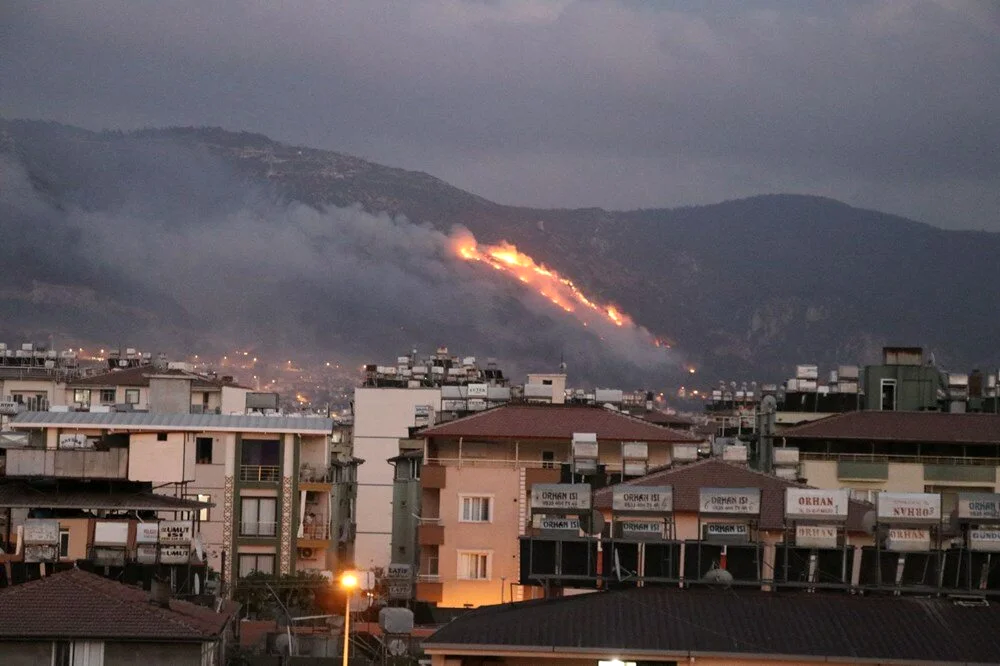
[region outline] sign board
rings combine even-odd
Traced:
[[[161,521],[159,524],[159,541],[163,544],[190,544],[193,536],[193,526],[191,521]]]
[[[58,448],[63,449],[75,449],[88,448],[88,444],[86,435],[81,433],[73,433],[65,434],[59,434]]]
[[[589,511],[591,507],[591,488],[589,484],[533,484],[531,491],[531,505],[532,511],[541,512],[539,511],[573,513],[581,511]]]
[[[91,559],[96,564],[102,566],[112,566],[121,567],[125,565],[125,548],[100,547],[96,547],[91,550]]]
[[[787,488],[785,499],[785,516],[787,520],[818,520],[845,521],[848,515],[849,499],[849,491],[845,489],[837,490],[827,490],[796,488]]]
[[[977,529],[968,531],[968,548],[975,551],[996,552],[1000,552],[1000,529]]]
[[[389,564],[386,571],[386,578],[392,580],[409,580],[411,577],[411,564],[403,564],[395,563],[393,564]]]
[[[654,540],[659,540],[663,538],[663,523],[656,521],[628,520],[615,521],[615,523],[619,536],[627,539]]]
[[[533,527],[545,531],[568,531],[578,535],[580,528],[580,521],[576,518],[568,518],[552,516],[540,516],[534,516]]]
[[[814,548],[836,548],[838,545],[838,531],[836,527],[831,525],[804,525],[798,524],[795,530],[795,545],[799,547]]]
[[[1000,521],[1000,494],[982,493],[958,493],[957,516],[959,520],[968,521]]]
[[[941,519],[941,504],[940,495],[935,493],[907,493],[879,492],[877,500],[877,515],[879,522],[889,524],[916,524],[939,523]]]
[[[930,550],[930,531],[926,529],[900,528],[889,528],[886,540],[886,549],[899,552],[924,552]]]
[[[644,460],[648,459],[648,442],[624,442],[622,446],[623,452],[622,454],[624,459],[639,459]]]
[[[141,544],[136,546],[136,562],[143,564],[155,564],[157,559],[157,546],[154,544]]]
[[[21,404],[14,401],[0,401],[0,415],[5,416],[13,416],[17,415]]]
[[[572,455],[576,458],[597,459],[599,456],[599,450],[597,442],[572,442]]]
[[[159,522],[146,522],[144,523],[137,523],[136,528],[136,544],[157,544],[159,537]]]
[[[57,562],[59,558],[59,550],[57,545],[45,544],[26,544],[24,548],[24,561],[32,563],[41,562]]]
[[[488,394],[488,385],[483,383],[476,384],[467,384],[467,398],[486,398]]]
[[[745,543],[749,541],[749,526],[744,523],[708,523],[703,526],[703,540],[710,541],[732,543]]]
[[[760,515],[760,488],[701,488],[699,498],[700,513],[709,514],[733,514]]]
[[[96,521],[95,526],[93,544],[97,546],[125,546],[128,541],[128,533],[129,523],[126,521]]]
[[[188,564],[190,557],[190,545],[161,545],[159,552],[159,560],[161,564]]]
[[[48,544],[59,545],[59,521],[54,519],[27,519],[24,523],[23,536],[25,544]]]
[[[407,600],[411,598],[413,589],[412,584],[408,581],[389,580],[388,583],[388,588],[387,590],[389,599],[394,600]]]
[[[673,511],[673,503],[672,486],[635,486],[619,485],[613,487],[613,498],[612,509],[617,512],[642,512],[669,513]]]

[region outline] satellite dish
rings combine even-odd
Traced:
[[[194,574],[193,579],[193,589],[195,595],[201,595],[201,588],[200,577],[198,574]]]
[[[394,656],[404,656],[407,652],[407,647],[405,641],[399,638],[393,638],[387,642],[387,649],[390,654]]]
[[[592,509],[589,514],[584,514],[579,517],[581,530],[584,534],[592,536],[600,535],[603,531],[605,526],[605,520],[602,512],[597,509]]]
[[[703,582],[711,585],[725,588],[729,588],[733,582],[733,575],[725,569],[714,567],[706,573],[703,578]]]
[[[297,654],[297,647],[295,637],[286,632],[277,634],[274,640],[275,648],[278,653],[289,656]]]
[[[861,525],[862,523],[862,528],[866,533],[870,535],[874,534],[876,521],[876,515],[873,510],[869,510],[862,518]]]

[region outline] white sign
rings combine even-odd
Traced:
[[[24,523],[23,537],[26,544],[59,544],[59,521],[52,519],[27,519]]]
[[[534,526],[539,529],[549,531],[571,531],[575,533],[579,532],[580,528],[580,523],[579,519],[573,518],[564,518],[545,516],[537,516],[534,522]]]
[[[847,519],[849,503],[849,491],[845,489],[839,490],[825,490],[794,488],[786,488],[785,515],[787,520],[824,520],[843,521]]]
[[[796,525],[795,538],[795,545],[799,547],[816,548],[837,548],[838,532],[835,526]]]
[[[488,388],[487,384],[467,384],[467,397],[472,398],[476,397],[481,398],[487,397],[488,393]]]
[[[21,404],[13,401],[0,401],[0,415],[9,416],[15,416],[18,412]]]
[[[70,434],[59,434],[58,448],[63,449],[73,449],[88,448],[88,444],[86,435],[81,433],[74,433]]]
[[[980,493],[958,493],[957,516],[960,520],[1000,520],[1000,494]]]
[[[575,458],[595,459],[599,457],[599,453],[598,444],[595,442],[573,442],[572,447],[572,453]]]
[[[628,459],[639,459],[643,460],[648,459],[648,442],[625,442],[623,445],[623,458]]]
[[[704,525],[704,538],[707,540],[737,542],[745,542],[749,540],[749,528],[747,524],[741,523],[709,523]]]
[[[409,580],[411,573],[411,564],[391,564],[387,566],[386,577],[392,580]]]
[[[157,557],[157,546],[154,544],[142,544],[137,546],[136,551],[136,561],[143,564],[155,564]]]
[[[193,527],[191,521],[161,521],[159,524],[159,539],[162,544],[190,544],[192,539]]]
[[[672,486],[648,486],[644,487],[619,485],[613,487],[613,510],[621,512],[657,512],[670,513],[673,509]]]
[[[622,536],[628,538],[661,538],[663,534],[663,526],[662,522],[629,520],[623,521],[616,521]]]
[[[579,511],[589,511],[591,507],[591,488],[589,484],[533,484],[531,492],[531,507],[533,511],[552,510],[570,512]]]
[[[190,557],[190,546],[186,545],[160,545],[159,560],[161,564],[188,564]]]
[[[1000,529],[975,529],[968,532],[968,548],[975,551],[1000,552]]]
[[[118,548],[96,547],[91,550],[91,558],[95,564],[106,566],[124,566],[125,562],[125,550]]]
[[[412,595],[412,584],[408,581],[397,581],[393,580],[388,582],[388,590],[387,590],[389,599],[398,600],[403,600],[410,599]]]
[[[93,541],[94,545],[103,546],[114,546],[118,545],[123,546],[127,544],[128,538],[128,527],[129,525],[127,521],[96,521]]]
[[[900,552],[924,552],[930,550],[930,531],[926,529],[898,528],[889,528],[886,544],[888,550]]]
[[[760,488],[701,488],[699,504],[701,513],[718,514],[739,514],[758,515],[760,511]]]
[[[146,522],[144,523],[137,523],[136,528],[136,544],[157,544],[159,536],[159,522]]]
[[[941,506],[940,495],[935,493],[905,493],[879,492],[877,502],[877,516],[880,522],[890,524],[938,523],[941,519]]]
[[[24,548],[24,562],[57,562],[59,558],[59,551],[58,546],[49,544],[26,544]]]

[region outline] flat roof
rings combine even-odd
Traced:
[[[9,423],[14,428],[31,428],[48,427],[122,429],[201,432],[205,431],[316,434],[331,434],[334,426],[334,419],[319,417],[266,416],[254,415],[181,414],[138,412],[48,412],[23,412]]]
[[[196,510],[214,507],[214,503],[174,497],[148,492],[115,491],[111,492],[71,490],[49,490],[35,487],[27,483],[14,481],[0,484],[0,507],[11,508],[32,508],[93,510],[100,509],[130,511],[135,510],[173,511],[188,510]]]

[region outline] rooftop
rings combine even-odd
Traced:
[[[265,416],[255,415],[179,414],[136,412],[23,412],[9,423],[14,428],[50,427],[103,428],[112,428],[165,431],[191,431],[287,433],[304,434],[331,434],[334,424],[333,419],[320,417]]]
[[[931,598],[768,592],[745,590],[679,589],[673,587],[646,587],[479,608],[454,620],[424,641],[424,649],[432,653],[470,654],[499,654],[507,650],[566,658],[571,654],[610,655],[620,658],[682,657],[711,656],[715,659],[784,657],[792,663],[809,659],[837,658],[853,664],[863,660],[893,660],[892,663],[931,664],[995,663],[1000,653],[1000,635],[994,630],[1000,621],[1000,605],[961,605],[945,598]]]
[[[31,508],[134,511],[139,510],[177,511],[182,510],[194,510],[213,507],[214,503],[207,503],[148,492],[113,491],[107,493],[97,489],[91,491],[75,490],[64,487],[48,489],[39,488],[24,482],[14,481],[0,484],[0,507],[11,508]]]
[[[702,441],[688,433],[660,426],[647,421],[601,407],[590,406],[538,405],[505,405],[425,429],[419,433],[418,437],[479,437],[495,439],[556,439],[571,440],[574,433],[596,433],[598,440],[624,441],[687,442]]]
[[[140,386],[149,386],[151,376],[163,376],[185,378],[192,379],[192,388],[205,389],[218,389],[224,386],[229,386],[237,388],[248,388],[237,384],[231,381],[226,382],[219,377],[177,369],[158,368],[155,364],[147,364],[129,368],[112,370],[103,374],[74,378],[67,381],[67,387],[85,387]]]
[[[786,438],[807,439],[843,439],[873,441],[880,440],[937,443],[981,443],[995,444],[1000,443],[1000,415],[992,414],[964,413],[875,411],[854,411],[831,416],[784,430],[779,435]]]
[[[699,512],[699,492],[701,488],[761,488],[761,513],[758,524],[762,529],[779,530],[784,528],[785,488],[808,488],[809,486],[750,469],[743,465],[723,461],[717,458],[708,458],[694,463],[673,466],[621,484],[627,486],[672,486],[674,512]],[[851,499],[848,515],[847,529],[851,531],[862,531],[862,518],[872,507],[867,503]],[[614,485],[595,491],[593,501],[596,508],[611,509]]]
[[[139,588],[122,584],[78,569],[72,569],[30,582],[0,590],[0,639],[51,638],[86,638],[161,641],[208,641],[217,639],[238,608],[234,603],[223,604],[222,612],[171,598],[168,609],[152,603],[147,593]]]

